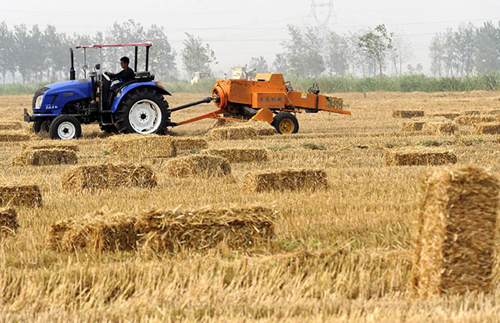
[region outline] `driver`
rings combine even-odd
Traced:
[[[129,66],[129,61],[130,61],[128,57],[125,56],[120,59],[121,66],[123,70],[120,72],[116,74],[109,72],[105,72],[105,74],[111,78],[113,80],[118,80],[123,83],[125,83],[134,79],[135,75],[134,71]]]

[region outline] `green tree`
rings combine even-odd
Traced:
[[[379,76],[382,77],[385,63],[387,55],[393,50],[393,33],[388,33],[386,28],[384,24],[376,26],[374,30],[367,33],[359,37],[358,41],[358,45],[367,55],[375,60],[378,66],[379,70]]]
[[[298,75],[308,77],[317,77],[326,69],[324,60],[322,56],[322,51],[323,41],[319,35],[319,32],[317,28],[307,28],[304,33],[297,27],[292,25],[288,25],[288,30],[291,40],[282,44],[285,49],[286,58],[291,70]]]
[[[435,77],[442,77],[444,69],[445,51],[445,41],[443,35],[437,33],[433,38],[429,47],[429,53],[431,60],[431,71]]]
[[[265,73],[269,72],[268,64],[263,56],[258,56],[260,57],[252,57],[248,66],[249,69],[251,70],[256,69],[254,70],[258,73]]]
[[[347,41],[344,37],[340,36],[334,32],[331,31],[327,33],[326,40],[326,66],[328,67],[330,74],[334,75],[341,76],[345,75],[348,71],[349,67],[349,63],[348,59],[349,53]]]
[[[11,73],[13,79],[16,69],[15,60],[13,48],[14,46],[14,40],[12,32],[8,28],[5,22],[1,22],[0,25],[0,72],[2,76],[2,80],[5,85],[7,73]]]
[[[192,75],[196,72],[208,73],[212,73],[210,66],[210,64],[214,62],[217,63],[214,51],[210,48],[209,44],[203,45],[203,42],[201,38],[188,33],[186,33],[187,39],[185,39],[183,43],[184,47],[181,53],[182,60],[184,68],[188,74],[188,77]]]
[[[290,68],[289,65],[288,61],[286,57],[286,54],[276,54],[276,56],[272,66],[272,71],[276,73],[280,73],[284,74],[288,73]]]
[[[175,61],[176,51],[171,46],[165,34],[164,28],[153,24],[146,33],[146,39],[153,42],[153,49],[150,56],[150,62],[154,72],[162,79],[168,81],[172,81],[176,80],[178,75],[177,66]]]
[[[479,73],[484,73],[494,71],[500,71],[500,21],[496,27],[492,22],[487,22],[477,30],[477,36],[476,44],[477,48],[475,64]]]

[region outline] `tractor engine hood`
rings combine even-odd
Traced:
[[[90,80],[85,80],[79,81],[75,80],[66,81],[50,84],[36,91],[33,100],[33,110],[60,110],[67,102],[89,98],[91,97],[92,87]],[[43,99],[40,97],[43,96]]]
[[[91,84],[90,80],[69,80],[71,81],[66,81],[45,85],[49,89],[44,93],[49,94],[57,94],[70,92],[74,92],[79,93],[83,96],[88,93],[90,93],[91,88]]]

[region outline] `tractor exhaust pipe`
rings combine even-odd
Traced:
[[[75,76],[74,61],[74,55],[73,50],[74,49],[70,48],[70,60],[71,64],[70,73],[70,80],[75,80]]]

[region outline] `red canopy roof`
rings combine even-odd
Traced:
[[[138,43],[118,44],[109,44],[97,45],[99,44],[91,45],[80,45],[75,47],[76,49],[85,48],[95,48],[114,47],[126,47],[145,46],[152,46],[152,43],[150,42],[146,42],[148,43]]]

